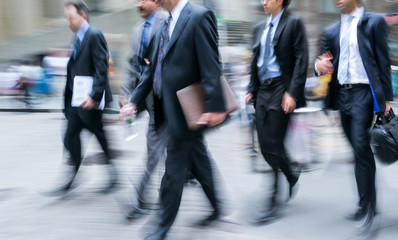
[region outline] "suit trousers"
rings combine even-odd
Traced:
[[[64,139],[64,145],[66,149],[70,152],[71,160],[75,167],[75,171],[77,172],[81,164],[82,157],[81,148],[80,134],[83,128],[87,129],[91,132],[94,133],[100,144],[102,149],[106,156],[106,163],[109,163],[110,156],[109,153],[108,144],[103,127],[102,118],[102,111],[98,110],[86,110],[77,107],[73,107],[68,110],[67,118],[68,120],[67,127]]]
[[[174,221],[180,205],[184,184],[186,177],[187,171],[191,170],[192,173],[201,185],[214,210],[219,210],[219,200],[216,194],[212,168],[210,160],[203,137],[199,132],[198,135],[189,139],[179,140],[171,138],[167,147],[166,170],[161,183],[160,197],[161,201],[160,220],[158,227],[153,235],[147,239],[163,239]]]
[[[140,180],[138,186],[137,193],[137,197],[140,205],[144,203],[144,195],[150,178],[159,162],[164,160],[166,156],[166,148],[168,140],[168,133],[167,128],[164,124],[156,130],[155,125],[153,120],[152,115],[149,123],[147,132],[146,136],[147,140],[146,145],[147,143],[147,158],[145,171]]]
[[[355,158],[355,174],[359,197],[359,206],[365,210],[369,209],[374,210],[376,203],[375,176],[376,169],[374,157],[370,145],[370,135],[369,130],[372,124],[374,115],[373,112],[373,99],[370,87],[366,85],[359,87],[348,89],[341,88],[339,91],[339,105],[341,116],[341,122],[345,133],[353,149]]]
[[[261,86],[257,94],[255,110],[256,125],[260,147],[263,156],[272,169],[274,174],[274,183],[273,194],[271,198],[271,206],[274,206],[276,202],[276,198],[278,190],[278,171],[280,169],[287,179],[290,184],[294,177],[291,168],[291,162],[286,152],[284,144],[284,140],[290,118],[290,114],[285,114],[281,106],[282,98],[286,91],[285,85],[281,82],[276,82],[268,86]]]

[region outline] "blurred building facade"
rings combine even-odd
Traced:
[[[66,31],[65,21],[63,18],[63,6],[66,0],[0,0],[0,48],[8,48],[6,44],[18,38],[29,37],[40,31],[50,31],[53,26],[63,26]],[[250,38],[253,25],[264,18],[264,14],[262,6],[262,0],[250,0],[246,1],[236,0],[190,0],[191,2],[204,5],[215,10],[220,23],[220,29],[223,33],[221,43],[226,45],[241,44],[250,44]],[[338,19],[339,15],[339,10],[335,7],[334,0],[292,0],[290,10],[304,19],[308,33],[310,46],[310,60],[313,60],[318,53],[319,49],[319,38],[322,31],[325,26]],[[130,13],[136,13],[135,8],[136,0],[86,0],[89,7],[95,15],[105,14],[116,10],[131,9]],[[398,0],[362,0],[367,10],[388,14],[394,13],[398,12]],[[395,65],[398,65],[398,35],[397,24],[392,24],[390,32],[390,42],[391,56]],[[112,29],[112,24],[118,26],[121,34],[130,35],[130,31],[125,29],[131,29],[131,17],[129,21],[110,22],[106,25],[115,33],[116,29]],[[44,49],[50,47],[51,43],[45,44],[40,43],[40,48]],[[105,32],[107,27],[96,24]],[[135,21],[140,18],[135,15]],[[128,25],[123,27],[120,25]],[[11,51],[14,49],[6,49]],[[22,50],[20,54],[24,54]]]

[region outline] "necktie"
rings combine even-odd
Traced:
[[[161,74],[162,63],[165,52],[169,41],[169,25],[172,18],[171,14],[164,24],[161,31],[161,35],[159,48],[157,60],[157,64],[155,70],[154,80],[153,85],[154,94],[160,98],[161,96],[162,75]]]
[[[143,29],[141,38],[140,51],[140,57],[143,57],[149,44],[149,33],[148,35],[150,24],[146,21],[145,21]]]
[[[81,44],[81,43],[80,39],[76,36],[76,39],[74,45],[73,57],[75,60],[77,52]]]
[[[347,83],[348,75],[349,59],[350,55],[349,48],[349,43],[351,28],[351,23],[353,19],[353,16],[349,16],[344,27],[341,31],[341,35],[340,54],[338,70],[338,79],[340,83],[341,84]]]
[[[264,61],[263,66],[268,61],[271,56],[271,50],[272,46],[271,35],[273,25],[274,24],[270,23],[268,32],[266,38],[265,44]]]
[[[74,44],[74,48],[72,54],[73,59],[77,58],[76,57],[77,51],[79,48],[81,44],[81,43],[80,39],[76,36]],[[68,82],[68,87],[72,92],[73,90],[73,80],[69,81]]]
[[[265,80],[264,77],[266,75],[267,69],[267,65],[272,56],[271,55],[272,43],[272,39],[271,39],[273,24],[271,23],[270,22],[269,27],[266,37],[264,47],[263,63],[260,69],[259,70],[259,76],[262,82],[263,81]]]

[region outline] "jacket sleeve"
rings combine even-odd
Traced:
[[[225,105],[220,82],[221,74],[221,65],[218,48],[218,36],[216,20],[213,11],[206,11],[201,17],[198,23],[195,34],[195,46],[200,70],[201,80],[204,87],[206,97],[205,100],[205,112],[221,112],[225,111]]]
[[[94,80],[92,92],[89,96],[96,102],[100,102],[103,96],[104,91],[108,80],[108,64],[109,56],[108,51],[107,44],[103,35],[101,32],[95,32],[90,40],[91,56],[93,64],[93,76]]]
[[[374,48],[374,55],[377,65],[380,79],[384,93],[385,99],[387,101],[393,101],[393,95],[391,79],[391,68],[390,63],[388,42],[387,38],[388,34],[388,28],[386,22],[382,16],[378,16],[378,20],[376,24],[375,24],[373,28]]]
[[[302,94],[304,90],[307,74],[309,53],[308,52],[308,43],[306,35],[306,31],[303,23],[300,19],[296,19],[294,23],[295,25],[294,30],[295,28],[293,39],[293,48],[294,68],[289,89],[289,93],[293,98],[298,99]]]
[[[250,69],[250,78],[249,83],[247,87],[247,93],[252,93],[254,97],[254,100],[257,94],[259,86],[259,81],[257,73],[257,61],[259,54],[260,48],[260,44],[256,42],[258,37],[259,31],[259,26],[256,26],[253,30],[253,35],[252,33],[253,38],[252,51],[253,52],[251,60]]]

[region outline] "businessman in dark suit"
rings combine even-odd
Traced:
[[[274,180],[273,192],[270,200],[253,220],[254,223],[266,223],[277,218],[278,175],[279,169],[285,175],[289,184],[289,198],[291,197],[299,177],[300,169],[293,167],[285,149],[284,140],[291,114],[296,108],[305,106],[304,89],[307,74],[308,62],[308,46],[305,29],[303,23],[300,19],[289,14],[286,9],[291,0],[263,0],[265,13],[269,16],[266,20],[258,24],[254,30],[253,57],[251,67],[251,76],[246,97],[246,102],[254,101],[257,132],[262,154],[273,170]]]
[[[183,187],[187,171],[191,170],[192,174],[200,183],[214,210],[212,214],[201,223],[205,226],[218,218],[220,214],[219,200],[216,195],[212,170],[203,135],[202,130],[193,130],[189,129],[180,104],[176,95],[177,91],[194,83],[201,81],[204,86],[206,96],[205,113],[201,116],[199,123],[205,126],[213,126],[222,122],[225,118],[225,105],[220,85],[221,69],[218,48],[218,32],[214,13],[210,10],[192,5],[186,0],[161,0],[160,4],[170,15],[154,39],[154,48],[148,69],[144,72],[140,83],[133,93],[130,106],[136,106],[141,103],[153,88],[155,97],[155,124],[166,121],[169,131],[169,143],[167,147],[166,172],[162,179],[160,196],[161,200],[161,207],[159,221],[155,232],[146,239],[164,239],[176,216],[180,205]]]
[[[121,107],[128,103],[132,92],[136,87],[140,81],[141,75],[148,64],[147,48],[152,40],[155,33],[168,16],[166,12],[159,10],[159,4],[158,0],[137,1],[137,8],[144,21],[140,22],[134,27],[132,37],[132,49],[130,54],[127,78],[125,83],[122,87],[119,102]],[[155,118],[153,92],[146,97],[144,105],[149,115],[149,122],[146,136],[147,142],[147,157],[145,170],[137,186],[135,197],[137,201],[132,203],[130,211],[125,215],[128,220],[132,220],[138,218],[145,212],[144,208],[145,204],[144,194],[151,176],[159,162],[165,159],[166,153],[167,135],[167,128],[164,123],[160,127],[155,127]]]
[[[73,50],[67,66],[67,75],[64,100],[65,114],[68,121],[64,141],[65,148],[70,152],[70,162],[74,167],[65,184],[53,191],[54,194],[65,194],[72,188],[73,182],[81,164],[82,156],[81,151],[80,134],[83,128],[87,129],[95,134],[106,156],[106,162],[111,176],[109,185],[103,191],[108,192],[113,188],[116,182],[116,172],[110,161],[110,155],[107,141],[103,127],[102,118],[101,102],[102,98],[105,104],[109,103],[112,99],[108,76],[108,51],[106,42],[102,33],[97,29],[89,25],[88,20],[89,10],[83,1],[70,1],[65,4],[65,13],[69,27],[75,34]],[[93,77],[93,83],[91,92],[80,106],[73,106],[72,103],[75,77],[80,77],[82,76]]]
[[[355,174],[359,197],[358,209],[347,219],[358,221],[365,219],[362,230],[369,230],[375,215],[376,202],[375,175],[376,168],[373,154],[370,145],[370,138],[369,131],[374,116],[374,112],[387,114],[390,109],[389,101],[393,101],[393,96],[390,73],[390,64],[387,40],[387,26],[384,20],[383,16],[367,12],[361,6],[360,0],[336,0],[336,5],[341,11],[341,20],[329,26],[324,30],[321,41],[323,54],[318,57],[315,66],[319,74],[332,74],[332,80],[330,84],[329,94],[326,103],[329,108],[340,110],[342,127],[353,149],[355,158]]]

